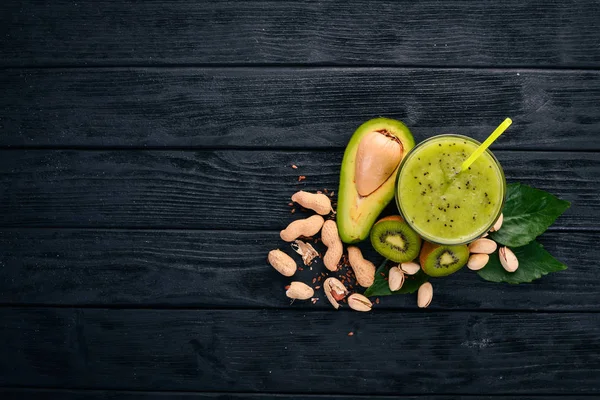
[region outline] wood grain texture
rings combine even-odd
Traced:
[[[109,0],[86,2],[59,0],[41,6],[35,0],[2,2],[0,8],[0,57],[3,65],[90,65],[192,63],[333,63],[402,64],[504,66],[600,66],[598,21],[600,17],[600,7],[596,1],[491,1],[383,1],[375,3],[364,0],[320,2],[270,1],[146,1],[142,2]]]
[[[453,393],[476,394],[484,391],[490,394],[592,394],[600,390],[600,355],[595,351],[600,345],[600,314],[552,314],[399,312],[352,313],[268,311],[215,311],[44,309],[2,308],[0,312],[0,334],[3,356],[0,360],[0,384],[73,388],[254,392],[273,392],[285,389],[287,393],[352,394],[449,394]]]
[[[170,392],[159,392],[99,390],[38,389],[6,389],[0,388],[0,394],[4,400],[55,400],[59,396],[61,400],[113,400],[117,399],[128,400],[193,400],[197,399],[226,400],[242,400],[246,399],[279,400],[285,399],[294,400],[364,400],[369,399],[388,400],[512,400],[512,396],[453,395],[449,396],[443,395],[403,395],[399,396],[391,395],[328,395],[308,394],[304,395],[259,393],[234,393]],[[590,396],[564,395],[559,396],[545,395],[537,395],[533,396],[519,396],[524,400],[589,400]]]
[[[402,120],[411,128],[417,141],[440,133],[460,133],[482,140],[508,115],[514,120],[513,127],[494,146],[499,149],[568,150],[600,150],[600,117],[597,100],[600,96],[600,73],[596,71],[485,70],[446,69],[344,68],[238,68],[225,70],[208,68],[138,68],[134,69],[47,69],[6,70],[0,76],[0,114],[0,146],[133,146],[215,148],[344,148],[355,129],[364,121],[381,115]]]
[[[219,229],[240,230],[257,229],[280,230],[301,213],[291,214],[290,197],[296,190],[337,190],[342,151],[303,152],[281,151],[82,151],[0,150],[0,201],[1,227],[59,226],[64,227],[134,227]],[[596,153],[519,152],[498,151],[497,155],[504,168],[508,181],[518,181],[550,192],[574,204],[555,225],[560,228],[598,228],[600,209],[600,159]],[[298,175],[306,175],[306,180],[298,182]],[[293,163],[299,169],[291,169]]]
[[[281,242],[276,232],[101,230],[5,230],[0,230],[0,304],[31,305],[150,307],[218,308],[223,307],[243,308],[320,309],[334,311],[326,300],[322,287],[316,290],[317,304],[298,301],[291,306],[283,288],[293,280],[300,280],[314,287],[322,285],[322,281],[312,283],[325,269],[320,260],[311,267],[297,272],[293,279],[281,276],[266,263],[267,252],[278,247],[294,257],[300,266],[303,262],[287,245]],[[589,249],[594,248],[598,239],[598,232],[547,232],[540,239],[550,253],[570,267],[565,271],[547,276],[533,284],[513,285],[489,283],[482,280],[473,272],[466,269],[447,278],[433,280],[435,293],[431,308],[452,310],[469,309],[599,311],[600,281],[598,260]],[[375,309],[416,309],[415,295],[382,297]],[[365,257],[378,264],[383,260],[368,245],[363,247]],[[323,245],[315,245],[319,251],[324,251]]]

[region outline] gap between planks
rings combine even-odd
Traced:
[[[453,396],[476,399],[489,398],[502,398],[513,399],[515,394],[474,394],[452,393],[446,394],[424,393],[404,394],[400,395],[392,394],[380,394],[368,395],[364,394],[322,393],[268,392],[242,392],[208,391],[162,390],[155,391],[130,389],[102,389],[81,387],[77,388],[43,387],[28,387],[16,385],[12,386],[0,386],[0,393],[5,392],[35,393],[44,391],[59,394],[74,394],[79,393],[89,395],[102,395],[109,394],[160,396],[176,395],[187,396],[213,396],[217,397],[225,395],[264,399],[277,398],[292,399],[297,396],[306,399],[342,399],[346,400],[363,399],[380,399],[384,400],[393,399],[401,400],[411,398],[434,398],[447,399]],[[593,393],[575,393],[569,394],[531,394],[525,395],[530,398],[549,399],[553,398],[569,400],[569,396],[576,398],[598,396]]]
[[[369,63],[150,63],[87,63],[83,64],[71,63],[53,63],[51,64],[0,64],[0,70],[53,69],[76,69],[80,70],[87,69],[144,69],[213,69],[217,70],[238,69],[271,69],[275,70],[306,69],[349,70],[434,70],[461,71],[536,72],[563,72],[567,73],[580,72],[600,72],[600,66],[546,66],[542,67],[513,65],[503,66],[481,65],[461,65],[443,66],[435,64],[401,64],[379,63],[375,64]]]
[[[158,146],[154,145],[144,146],[111,146],[89,145],[82,146],[74,145],[67,145],[63,146],[57,145],[36,145],[32,146],[22,145],[0,145],[0,151],[77,151],[144,151],[187,151],[192,152],[229,151],[258,152],[321,152],[344,151],[345,147],[336,146],[324,147],[310,147],[306,146],[301,148],[289,146],[263,147],[249,147],[232,145],[212,146]],[[533,147],[523,146],[517,149],[499,145],[493,151],[540,153],[569,153],[592,154],[600,153],[600,150],[572,149],[567,150],[563,149],[555,149],[549,148],[541,150]]]
[[[329,310],[321,308],[275,307],[254,307],[210,306],[204,307],[192,305],[152,305],[128,304],[79,304],[75,305],[48,303],[0,303],[0,309],[63,309],[76,310],[80,309],[97,310],[164,311],[179,311],[186,312],[190,311],[207,312],[213,311],[226,312],[245,312],[268,311],[294,312],[302,314],[311,313],[331,313],[331,312],[356,314],[357,312],[347,308],[336,310]],[[438,308],[434,306],[426,309],[411,307],[393,307],[374,309],[373,313],[380,314],[386,313],[427,314],[495,314],[548,315],[558,314],[581,315],[589,315],[600,314],[600,310],[587,310],[537,309],[491,308],[467,308],[453,309]],[[375,297],[387,297],[385,296],[371,296]]]
[[[39,226],[28,226],[22,227],[6,226],[0,225],[0,230],[5,231],[23,231],[46,230],[77,231],[119,232],[135,231],[154,232],[201,232],[205,233],[216,232],[222,233],[231,232],[237,232],[254,233],[278,235],[281,230],[261,229],[247,229],[243,227],[235,230],[214,228],[207,229],[201,228],[195,228],[163,226],[151,226],[147,227],[133,226],[107,227],[88,225],[90,226],[79,226],[75,227],[71,226],[64,227],[59,225],[55,226],[51,225]],[[594,227],[575,227],[551,226],[544,232],[600,232],[600,226]]]

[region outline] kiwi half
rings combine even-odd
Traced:
[[[420,253],[420,261],[421,269],[428,275],[434,277],[441,277],[449,275],[459,270],[467,263],[469,256],[469,251],[467,245],[455,245],[451,246],[434,244],[425,241]]]
[[[422,241],[419,235],[399,216],[389,216],[382,219],[375,223],[370,233],[370,239],[373,246],[376,251],[383,256],[393,261],[398,263],[410,261],[414,259],[418,256]]]

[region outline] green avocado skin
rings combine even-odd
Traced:
[[[338,193],[338,202],[336,219],[340,236],[344,243],[355,243],[365,240],[369,235],[370,230],[378,216],[385,207],[394,197],[395,184],[398,168],[381,187],[367,197],[362,197],[357,193],[354,181],[355,177],[355,164],[358,145],[363,137],[368,133],[384,129],[398,137],[404,148],[403,157],[415,146],[415,141],[410,131],[401,121],[385,118],[376,118],[363,123],[353,134],[345,150],[340,173],[340,183]]]

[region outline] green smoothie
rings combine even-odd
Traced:
[[[489,151],[484,152],[466,171],[461,172],[461,165],[476,149],[480,143],[468,137],[457,135],[440,135],[426,140],[413,149],[405,158],[402,163],[396,190],[396,198],[399,210],[409,224],[426,240],[440,244],[457,244],[472,241],[490,229],[500,214],[504,200],[506,183],[503,172],[498,162]]]

